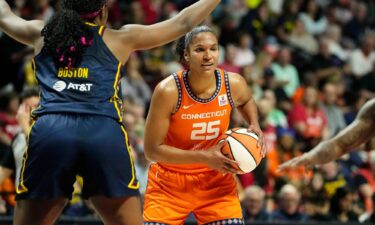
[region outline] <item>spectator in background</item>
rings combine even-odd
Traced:
[[[307,187],[305,187],[303,191],[304,207],[305,212],[309,217],[313,221],[330,221],[331,219],[330,212],[329,214],[330,202],[328,196],[324,188],[324,179],[322,174],[318,171],[314,171],[313,175]]]
[[[178,12],[176,6],[173,2],[169,1],[163,1],[161,4],[161,9],[159,17],[159,21],[163,21],[173,17],[174,16],[178,14]]]
[[[128,11],[129,19],[128,17],[129,23],[140,24],[145,24],[145,15],[141,5],[140,1],[132,1],[130,4],[130,8]]]
[[[158,21],[161,13],[161,7],[164,0],[139,0],[143,10],[143,14],[145,15],[145,24],[152,24],[160,21]]]
[[[275,190],[279,190],[281,186],[285,184],[290,183],[298,187],[302,187],[306,179],[311,175],[308,175],[303,167],[300,167],[289,170],[284,171],[283,173],[279,173],[276,171],[279,165],[294,157],[302,155],[302,152],[298,148],[295,138],[295,133],[293,129],[287,128],[279,128],[277,131],[277,143],[274,149],[270,149],[267,154],[267,171],[269,180],[274,189]]]
[[[320,7],[316,2],[316,0],[306,0],[303,7],[303,11],[300,15],[300,18],[303,22],[308,33],[312,34],[313,35],[317,35],[321,34],[326,30],[327,26],[327,20],[323,13],[321,8]]]
[[[369,15],[367,13],[367,7],[365,3],[364,2],[356,1],[354,7],[354,16],[344,27],[344,36],[348,38],[356,44],[359,44],[361,39],[365,36],[365,32],[370,28],[374,28],[370,21]]]
[[[287,118],[286,118],[285,114],[281,110],[277,108],[277,100],[274,92],[273,91],[273,90],[268,89],[264,91],[264,93],[263,98],[267,99],[270,101],[271,107],[272,107],[270,112],[267,117],[267,120],[269,124],[273,126],[279,128],[277,127],[287,128],[288,126]]]
[[[23,156],[26,150],[27,142],[27,135],[29,134],[31,123],[31,119],[30,115],[31,111],[37,107],[39,103],[39,91],[35,89],[26,89],[21,95],[21,103],[18,108],[16,117],[17,127],[19,127],[18,131],[13,136],[10,149],[6,151],[4,156],[0,160],[0,191],[6,203],[8,215],[12,214],[13,210],[12,210],[15,205],[15,185],[18,185]]]
[[[129,58],[126,68],[126,72],[127,76],[122,77],[120,83],[121,87],[122,95],[124,99],[130,99],[146,107],[150,100],[151,96],[151,90],[145,81],[142,75],[140,70],[141,64],[140,60],[136,54],[132,54]]]
[[[108,18],[109,26],[115,29],[119,29],[123,24],[123,16],[121,12],[120,4],[118,0],[107,0],[107,4],[109,9],[109,13]]]
[[[352,211],[353,199],[352,193],[349,189],[345,188],[338,188],[334,195],[332,197],[330,203],[330,210],[333,221],[342,222],[340,223],[354,222],[358,222],[358,215]]]
[[[299,211],[299,208],[301,200],[301,194],[299,190],[294,186],[290,184],[287,184],[282,187],[278,196],[278,208],[273,211],[271,215],[271,220],[274,222],[304,222],[308,221],[308,216],[303,213]]]
[[[4,157],[4,153],[10,149],[11,143],[16,134],[21,130],[20,126],[19,126],[16,118],[17,112],[19,105],[19,95],[15,92],[11,91],[11,92],[2,93],[0,97],[0,158]]]
[[[236,50],[235,54],[234,55],[234,65],[240,67],[253,64],[255,60],[255,56],[251,48],[252,46],[252,41],[251,37],[248,33],[244,32],[240,32],[238,35],[238,38],[235,50]]]
[[[274,33],[274,24],[269,14],[269,8],[267,7],[267,3],[263,1],[258,5],[256,9],[250,10],[248,12],[242,19],[239,28],[246,31],[250,34],[253,39],[254,43],[254,46],[259,47],[257,46],[262,46],[262,44],[265,40],[267,36],[273,33]]]
[[[338,88],[336,84],[332,83],[326,83],[323,88],[323,101],[321,105],[321,106],[324,111],[327,118],[328,126],[330,134],[330,138],[331,137],[335,135],[344,128],[345,128],[346,125],[344,117],[342,110],[338,107],[337,103],[338,95]]]
[[[352,122],[353,122],[358,113],[360,109],[365,103],[367,100],[366,98],[362,96],[355,90],[347,90],[347,92],[345,94],[345,99],[347,108],[344,114],[346,125],[348,125]]]
[[[324,186],[323,184],[326,193],[327,193],[330,198],[335,194],[338,188],[351,186],[352,182],[349,177],[342,173],[339,165],[337,161],[332,161],[327,163],[320,166],[319,171],[322,173],[324,181]]]
[[[292,0],[288,0],[283,2],[283,13],[278,17],[277,24],[276,32],[278,40],[282,43],[286,43],[288,39],[288,37],[294,29],[295,28],[295,24],[298,18],[299,10],[301,3],[301,1]]]
[[[368,74],[361,78],[359,82],[361,96],[365,98],[366,99],[370,99],[375,97],[375,61],[374,59],[372,71]]]
[[[368,223],[375,223],[375,207],[374,207],[370,214],[369,214],[365,217],[363,221],[359,221],[361,222]],[[372,196],[372,204],[375,205],[375,192]]]
[[[368,153],[368,158],[367,163],[363,166],[359,168],[353,173],[353,177],[355,184],[355,186],[364,204],[364,208],[366,212],[372,212],[374,206],[372,201],[372,197],[375,192],[375,151],[373,150]]]
[[[355,49],[351,54],[349,60],[349,62],[353,76],[354,82],[354,84],[358,84],[358,80],[364,76],[372,71],[375,61],[375,53],[374,49],[375,45],[374,35],[370,34],[369,34],[365,36],[364,36],[360,44],[360,48]]]
[[[15,86],[16,91],[20,91],[23,85],[22,82],[23,81],[18,75],[22,66],[24,62],[24,57],[32,53],[32,48],[24,45],[16,41],[9,36],[4,33],[0,38],[0,47],[1,51],[0,58],[0,68],[8,68],[6,73],[10,76],[2,76],[0,80],[0,88],[5,85],[10,83]],[[26,1],[15,1],[15,6],[13,9],[15,13],[24,19],[34,19],[35,17],[37,4],[36,4],[31,1]]]
[[[244,198],[242,202],[243,214],[244,221],[246,224],[249,223],[256,221],[269,221],[269,213],[267,212],[265,207],[266,199],[265,191],[260,187],[256,185],[251,185],[253,186],[248,186],[244,191]]]
[[[235,46],[231,44],[229,44],[226,46],[225,57],[224,62],[219,65],[220,68],[227,71],[237,73],[241,73],[241,67],[237,65],[236,64],[235,59],[236,61],[236,57],[237,51]]]
[[[311,66],[311,70],[316,78],[318,82],[319,87],[322,87],[325,82],[329,81],[333,82],[341,80],[343,71],[342,69],[344,65],[343,61],[342,61],[336,56],[330,53],[329,46],[329,40],[325,37],[319,38],[319,52],[312,59]]]
[[[351,1],[336,1],[330,5],[331,6],[328,6],[333,8],[336,24],[340,24],[341,26],[348,23],[353,17],[353,14],[352,9],[354,4],[355,6],[355,2]]]
[[[273,59],[271,55],[265,51],[261,51],[256,57],[256,60],[253,66],[246,66],[242,68],[242,73],[243,75],[247,81],[249,86],[250,86],[253,93],[253,98],[258,102],[263,95],[263,87],[265,83],[265,77],[268,76],[267,74],[273,73],[271,69],[271,65]]]
[[[227,26],[223,26],[232,30],[236,29],[239,25],[241,21],[242,17],[246,15],[248,11],[248,7],[246,5],[245,1],[241,0],[232,0],[228,1],[223,1],[224,5],[224,10],[228,18],[228,22],[224,24]]]
[[[125,111],[124,109],[123,114],[123,122],[128,132],[128,138],[131,148],[132,156],[134,159],[135,164],[134,164],[136,172],[137,178],[140,184],[140,188],[139,188],[141,196],[141,200],[143,201],[143,197],[145,193],[147,182],[148,164],[149,162],[145,159],[144,150],[143,135],[141,139],[137,131],[137,117],[135,113],[129,110]]]
[[[321,109],[318,98],[318,92],[315,88],[310,86],[305,88],[304,94],[304,98],[302,104],[298,104],[294,106],[291,110],[288,115],[288,121],[291,128],[295,129],[298,135],[299,140],[305,145],[302,150],[305,151],[316,145],[320,141],[327,138],[329,135],[329,130],[327,124],[327,119],[325,114],[323,110]]]
[[[279,16],[282,12],[283,8],[283,4],[285,0],[266,0],[268,8],[269,8],[270,12],[271,15],[274,16]]]
[[[268,149],[273,149],[276,143],[277,136],[276,135],[276,127],[273,126],[268,119],[273,108],[272,103],[269,99],[263,98],[256,104],[258,105],[259,115],[259,122],[262,130],[263,130],[265,137],[266,145]]]
[[[302,50],[303,52],[309,56],[315,55],[318,51],[318,44],[314,36],[306,31],[304,26],[305,26],[302,20],[298,19],[299,20],[296,20],[294,28],[288,36],[286,41],[289,44],[293,47],[297,49],[298,51]],[[297,54],[301,54],[303,53],[299,53]]]
[[[344,48],[341,43],[342,42],[341,31],[341,27],[335,24],[333,24],[327,27],[326,36],[328,43],[328,45],[329,53],[336,56],[337,57],[343,62],[347,60],[350,54],[350,51]]]
[[[298,86],[300,85],[298,72],[295,67],[295,66],[291,64],[291,52],[289,48],[285,47],[284,47],[279,50],[277,61],[271,65],[271,68],[274,74],[276,83],[278,87],[281,87],[290,99],[293,95]]]
[[[166,73],[166,64],[167,60],[165,59],[167,58],[166,51],[166,46],[159,46],[154,48],[147,51],[142,52],[142,57],[144,64],[142,68],[142,72],[146,77],[145,79],[155,78],[156,76],[156,79],[161,79]]]

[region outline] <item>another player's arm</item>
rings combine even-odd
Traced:
[[[326,141],[323,141],[310,151],[301,156],[288,161],[280,166],[279,169],[282,170],[287,168],[292,167],[303,165],[310,167],[316,164],[323,164],[336,159],[343,155],[349,151],[370,140],[375,134],[375,98],[367,102],[361,109],[358,114],[355,120],[348,126],[331,139]]]
[[[318,159],[319,164],[327,162],[336,159],[356,147],[370,140],[375,134],[375,99],[371,99],[373,100],[368,101],[359,112],[356,119],[347,127],[330,140],[321,143],[320,151],[315,149],[311,151]]]
[[[229,165],[236,162],[231,160],[220,153],[219,155],[221,146],[217,145],[215,147],[218,153],[213,153],[216,151],[210,151],[194,150],[188,151],[170,146],[164,144],[164,140],[167,134],[170,123],[170,117],[174,111],[178,100],[178,91],[173,79],[174,78],[167,79],[158,84],[154,91],[151,102],[150,110],[146,120],[145,131],[145,154],[148,160],[165,163],[183,164],[198,163],[203,163],[208,164],[215,169],[225,172],[229,172],[236,173],[237,171]]]
[[[140,50],[153,48],[170,42],[180,37],[189,31],[205,19],[214,9],[220,2],[220,0],[201,0],[184,9],[175,16],[162,22],[151,25],[137,25],[135,24],[123,26],[121,30],[122,44],[124,48],[129,49],[130,52],[134,50]]]
[[[5,33],[19,42],[34,47],[41,38],[41,31],[44,26],[44,22],[40,20],[33,20],[29,21],[25,20],[14,14],[8,4],[4,0],[0,0],[0,29]]]
[[[255,132],[260,137],[258,143],[262,148],[262,155],[265,156],[266,151],[264,144],[264,138],[263,133],[260,128],[258,120],[258,115],[256,103],[252,97],[251,91],[247,85],[246,81],[241,75],[234,73],[229,73],[229,78],[231,93],[235,106],[239,111],[243,117],[249,124],[249,129]]]

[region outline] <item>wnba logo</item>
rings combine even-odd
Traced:
[[[227,96],[225,94],[223,95],[218,96],[219,106],[223,106],[228,104]]]
[[[63,91],[66,87],[67,86],[65,82],[63,81],[58,81],[53,85],[53,89],[54,89],[59,92]]]

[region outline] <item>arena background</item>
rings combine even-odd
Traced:
[[[331,137],[353,121],[359,108],[369,99],[375,97],[375,0],[222,0],[221,4],[204,23],[212,27],[219,34],[220,50],[220,67],[228,71],[239,73],[245,77],[259,107],[260,123],[265,134],[268,148],[267,157],[255,171],[249,174],[238,176],[238,189],[244,212],[244,219],[250,224],[275,224],[281,221],[291,224],[318,224],[374,222],[375,158],[375,140],[363,146],[336,161],[314,169],[313,173],[306,173],[303,167],[277,174],[276,169],[279,164],[310,149],[320,141]],[[148,51],[136,52],[129,58],[126,67],[126,76],[121,81],[125,108],[123,114],[136,162],[137,174],[143,195],[146,187],[148,162],[143,155],[144,124],[152,90],[161,79],[182,68],[173,52],[175,42]],[[14,117],[18,106],[17,100],[20,93],[37,85],[31,67],[32,49],[19,44],[0,32],[0,114]],[[108,0],[110,11],[108,26],[115,29],[129,23],[150,24],[167,19],[195,1],[191,0]],[[74,196],[65,210],[59,224],[101,224],[88,203],[80,198],[81,181],[77,179]],[[58,0],[8,0],[14,11],[23,18],[48,20],[59,8]],[[14,193],[13,178],[3,178],[0,171],[0,224],[11,224],[14,204]],[[17,125],[11,124],[0,116],[0,164],[6,166],[5,155],[11,151],[9,143],[2,138],[17,130]],[[231,127],[242,127],[247,126],[237,112],[233,112]],[[194,224],[194,218],[189,218],[186,224]],[[309,110],[314,113],[308,115],[304,113]]]

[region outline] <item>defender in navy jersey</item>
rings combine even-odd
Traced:
[[[17,193],[17,202],[14,220],[15,225],[28,224],[49,225],[55,222],[71,195],[76,174],[82,175],[84,182],[83,193],[92,203],[105,224],[142,224],[141,207],[138,195],[138,185],[126,133],[121,121],[121,100],[118,94],[118,84],[124,64],[134,50],[148,49],[168,43],[187,32],[201,21],[213,10],[220,0],[201,0],[185,9],[173,18],[154,25],[127,25],[119,30],[105,29],[108,13],[106,0],[62,0],[62,9],[46,25],[41,21],[26,21],[13,14],[5,0],[0,0],[0,30],[22,43],[35,47],[35,55],[33,67],[40,89],[40,106],[32,113],[35,121],[29,134],[28,146],[24,155]]]

